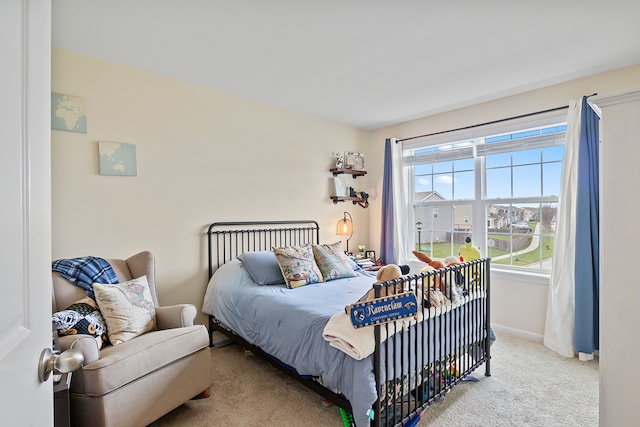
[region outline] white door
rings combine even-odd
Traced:
[[[45,427],[53,425],[53,405],[52,378],[42,384],[38,378],[38,361],[43,348],[51,345],[51,229],[50,154],[51,8],[50,0],[1,0],[0,5],[0,236],[0,417],[2,426],[24,426]]]

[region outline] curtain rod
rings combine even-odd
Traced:
[[[396,140],[396,142],[402,142],[420,138],[438,135],[457,131],[470,129],[483,126],[527,117],[535,115],[567,109],[569,105],[548,109],[534,112],[521,115],[509,117],[487,122],[476,124],[463,127],[452,129],[416,136]],[[593,94],[592,96],[597,94]]]
[[[569,105],[564,105],[566,106],[557,107],[525,114],[496,120],[462,127],[453,129],[426,134],[407,138],[401,139],[396,140],[396,142],[402,142],[420,138],[438,135],[457,131],[470,129],[482,126],[489,125],[506,121],[518,119],[540,114],[557,111],[569,108]],[[595,93],[586,96],[587,100],[590,97],[598,95]]]

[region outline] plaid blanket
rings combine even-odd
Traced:
[[[114,284],[118,283],[118,279],[111,265],[105,259],[90,256],[70,259],[60,259],[52,262],[52,270],[60,273],[62,277],[75,285],[83,288],[91,298],[95,299],[93,291],[93,283],[97,283]]]

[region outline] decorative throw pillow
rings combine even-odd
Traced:
[[[108,340],[107,335],[107,329],[104,318],[101,314],[95,301],[89,297],[85,297],[66,308],[53,314],[52,319],[55,328],[59,336],[83,334],[94,336],[100,349]]]
[[[276,257],[274,253],[270,251],[258,251],[254,252],[247,252],[238,256],[238,258],[242,263],[242,265],[256,283],[260,285],[269,285],[284,284],[285,281]]]
[[[93,287],[97,303],[106,322],[109,340],[115,346],[156,328],[156,321],[155,308],[146,276],[142,276],[123,283],[113,284],[104,284],[94,283]]]
[[[349,264],[354,271],[356,271],[360,269],[360,268],[356,262],[355,260],[348,256],[346,256],[346,258],[349,263]]]
[[[308,244],[304,246],[291,246],[278,248],[274,246],[273,250],[288,288],[291,289],[306,285],[323,281],[320,271],[314,266],[315,262],[311,245]]]
[[[352,266],[342,248],[341,242],[335,242],[337,243],[329,244],[313,245],[312,247],[314,256],[316,261],[325,281],[356,276]]]

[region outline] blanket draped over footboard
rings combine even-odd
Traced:
[[[359,328],[354,328],[349,315],[342,311],[332,316],[325,327],[323,333],[323,337],[332,346],[344,352],[355,359],[360,360],[366,358],[374,352],[375,348],[374,326],[370,326]],[[461,306],[468,302],[470,297],[463,297],[459,304],[450,304],[440,307],[430,307],[427,311],[419,310],[415,317],[411,317],[387,323],[380,326],[381,332],[380,334],[382,342],[399,332],[406,331],[417,322],[422,322],[425,318],[432,319],[444,314]],[[481,296],[473,292],[471,298],[475,298]],[[422,295],[419,301],[423,300]]]

